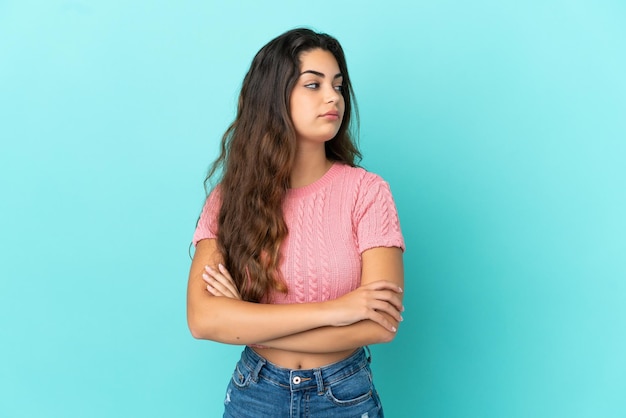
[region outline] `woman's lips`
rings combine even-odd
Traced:
[[[330,111],[320,116],[323,118],[331,120],[338,120],[339,118],[339,113],[336,111]]]

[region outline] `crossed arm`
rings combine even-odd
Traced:
[[[337,299],[325,302],[281,305],[259,304],[242,301],[225,268],[218,267],[221,259],[215,240],[207,239],[198,243],[190,271],[187,298],[187,314],[189,327],[194,337],[232,344],[260,344],[269,347],[292,351],[315,353],[329,353],[376,343],[392,341],[401,320],[403,278],[402,251],[397,248],[373,248],[362,253],[362,279],[360,288]]]

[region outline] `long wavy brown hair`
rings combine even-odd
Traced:
[[[271,41],[256,54],[242,84],[236,117],[223,136],[220,155],[210,168],[204,186],[209,191],[210,180],[221,171],[218,187],[221,203],[218,220],[217,242],[225,263],[244,300],[261,303],[273,291],[287,292],[287,288],[279,272],[280,258],[280,246],[289,232],[283,216],[282,206],[288,188],[296,150],[296,135],[289,111],[290,96],[299,76],[301,63],[299,57],[304,52],[319,48],[333,53],[343,77],[342,90],[345,106],[343,120],[337,135],[325,144],[326,158],[353,166],[360,160],[361,155],[351,133],[358,129],[358,118],[355,107],[355,122],[352,118],[354,97],[343,50],[338,41],[329,35],[302,28],[287,31]]]

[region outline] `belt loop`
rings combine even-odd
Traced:
[[[371,363],[372,358],[370,348],[369,350],[369,346],[365,345],[367,346],[364,346],[366,357],[368,364]]]
[[[251,375],[252,380],[256,383],[258,381],[258,377],[259,373],[264,365],[266,364],[266,360],[264,358],[260,358],[256,366]]]
[[[319,369],[314,369],[314,374],[316,378],[316,379],[318,394],[321,395],[325,392],[324,383],[322,375],[321,369],[317,368]]]

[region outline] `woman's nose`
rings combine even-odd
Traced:
[[[327,103],[335,103],[340,99],[341,95],[341,93],[337,91],[333,86],[327,96]]]

